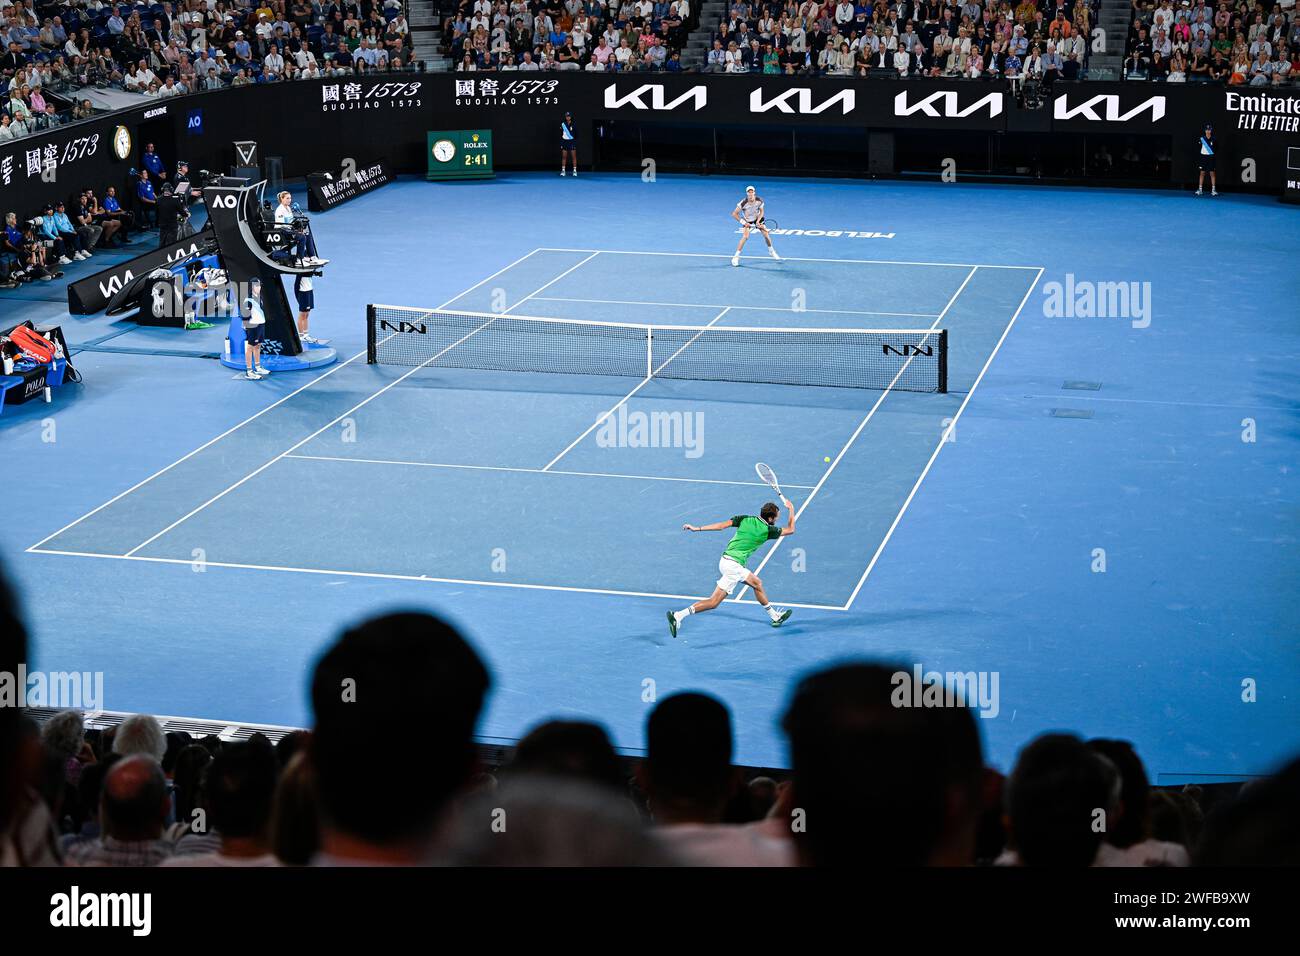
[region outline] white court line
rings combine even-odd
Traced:
[[[286,450],[262,465],[185,515],[150,537],[126,553],[127,557],[134,556],[137,552],[226,495],[320,434],[403,381],[410,376],[491,324],[492,319],[462,337],[419,365],[412,368]],[[504,315],[530,299],[532,295],[543,290],[571,273],[594,258],[598,253],[593,253],[553,278],[528,296],[522,298],[500,314]]]
[[[971,268],[1023,270],[1034,270],[1043,271],[1044,267],[1017,265],[1003,265],[993,264],[890,260],[823,258],[782,256],[782,261],[792,261],[859,264],[907,265],[936,267]],[[657,256],[731,259],[731,254],[689,253],[658,251],[641,251],[602,249],[597,250],[573,248],[549,247],[541,247],[538,251],[572,252],[579,253],[596,251],[608,255]],[[766,255],[740,256],[740,258],[766,261],[771,258]]]
[[[725,307],[719,304],[684,303],[634,300],[622,300],[536,296],[534,300],[541,301],[568,302],[666,307],[725,309],[739,310],[801,313],[805,312],[825,314],[870,315],[906,317],[935,318],[933,313],[870,311],[839,309],[799,309],[770,306],[746,306],[736,305]]]
[[[813,500],[822,487],[886,399],[893,387],[914,358],[914,354],[900,369],[888,386],[876,401],[832,462],[813,489],[794,514],[796,522]],[[931,331],[935,330],[977,271],[978,267],[973,266],[931,327]],[[777,551],[785,537],[779,537],[752,573],[757,576]],[[745,584],[730,601],[739,603],[749,586]]]
[[[593,594],[692,601],[699,600],[698,595],[629,591],[624,590],[438,577],[434,576],[267,565],[206,560],[204,566],[244,570],[268,571],[418,582]],[[61,550],[42,550],[35,553],[76,557],[190,566],[194,565],[194,559],[112,554]],[[784,606],[831,611],[844,611],[843,607],[820,604],[792,604]]]
[[[334,456],[286,454],[286,459],[360,463],[367,464],[501,472],[624,479],[768,487],[765,483],[757,481],[741,481],[699,478],[568,471],[499,466],[374,459]],[[791,484],[785,487],[809,489],[813,486]]]
[[[944,429],[928,461],[905,500],[852,593],[842,609],[849,610],[867,579],[941,450],[945,443],[944,438],[957,423],[991,364],[1041,277],[1044,271],[1041,267],[1022,300],[961,404],[948,427]]]
[[[365,349],[312,379],[292,392],[228,429],[182,457],[149,476],[90,511],[72,521],[27,549],[29,552],[37,549],[46,542],[56,537],[82,521],[90,517],[163,474],[268,412],[367,354]],[[445,308],[489,281],[521,263],[539,250],[534,249],[450,299],[438,308]]]
[[[700,337],[707,328],[711,327],[728,313],[732,307],[723,308],[706,326],[702,328],[677,350],[664,362],[656,368],[650,369],[648,375],[616,404],[597,418],[595,422],[549,462],[542,470],[547,471],[596,428],[607,419],[642,388],[652,380],[656,374],[664,368]]]

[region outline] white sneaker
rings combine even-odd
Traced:
[[[566,176],[566,171],[561,169],[560,174],[561,178]]]
[[[78,251],[74,253],[72,258],[77,261],[82,261],[86,258],[86,254],[82,251]]]
[[[1195,193],[1196,196],[1202,196],[1203,194],[1202,189],[1198,188]]]
[[[578,176],[578,172],[575,167],[572,172],[572,176],[576,178]]]
[[[776,251],[774,247],[769,247],[769,252],[772,258],[778,261],[781,261],[781,257],[779,255]]]
[[[71,264],[72,260],[65,256],[60,256],[58,262],[64,265]]]
[[[304,332],[299,334],[300,342],[304,344],[313,344],[319,341],[308,333]]]
[[[1212,197],[1216,197],[1219,195],[1216,190],[1212,190],[1211,195]]]
[[[270,372],[262,366],[259,365],[255,366],[255,371],[258,376],[269,376]]]
[[[734,255],[731,259],[731,265],[734,267],[739,266],[739,255]]]
[[[260,380],[262,376],[258,374],[253,370],[248,370],[242,377],[247,380]]]

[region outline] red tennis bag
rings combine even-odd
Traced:
[[[44,364],[51,362],[55,356],[55,347],[53,343],[40,335],[33,329],[27,326],[18,326],[9,332],[9,338],[21,351],[24,357],[36,362]]]

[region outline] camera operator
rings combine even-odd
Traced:
[[[188,219],[190,214],[183,197],[177,195],[172,182],[165,182],[162,186],[161,194],[157,201],[157,212],[159,227],[159,248],[176,243],[180,237],[180,228]]]

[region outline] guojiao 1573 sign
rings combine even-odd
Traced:
[[[326,83],[321,86],[321,112],[342,112],[366,110],[417,108],[421,106],[423,81],[395,82],[352,82]]]

